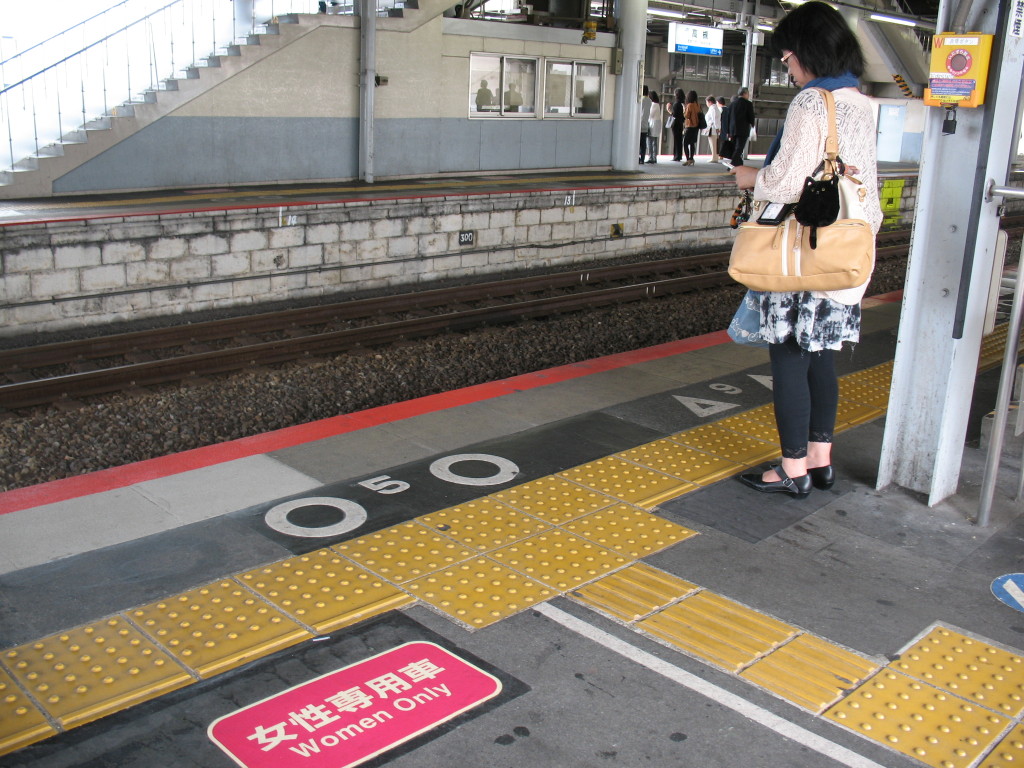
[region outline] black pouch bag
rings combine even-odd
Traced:
[[[800,198],[794,209],[794,216],[801,225],[808,227],[822,227],[831,225],[837,220],[840,212],[839,183],[839,174],[828,174],[819,180],[807,176]]]

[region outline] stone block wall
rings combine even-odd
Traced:
[[[392,201],[361,201],[314,205],[158,215],[0,227],[0,334],[6,337],[198,312],[355,293],[361,291],[422,285],[445,279],[480,279],[538,267],[565,266],[623,255],[677,249],[686,252],[728,247],[733,237],[728,223],[739,196],[728,184],[692,187],[674,186],[493,194]],[[904,224],[909,224],[917,184],[909,178],[900,190]]]

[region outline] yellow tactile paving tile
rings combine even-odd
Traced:
[[[1018,724],[995,747],[977,768],[1018,768],[1024,764],[1024,724]]]
[[[268,603],[254,595],[234,580],[226,579],[133,610],[127,615],[155,638],[186,666],[194,670],[202,677],[209,677],[312,637],[311,633]]]
[[[695,490],[697,486],[614,456],[610,456],[561,472],[564,478],[620,500],[646,508],[651,508],[662,502]]]
[[[774,410],[774,405],[771,403],[763,405],[734,415],[741,418],[774,426],[776,422]],[[722,422],[716,422],[717,425]]]
[[[939,626],[900,655],[899,659],[891,663],[889,667],[1013,718],[1018,718],[1024,711],[1024,658],[947,628]]]
[[[891,384],[893,368],[892,362],[888,362],[847,375],[839,378],[840,384],[845,381],[864,386],[870,386],[888,392],[891,388]]]
[[[542,583],[552,589],[562,593],[607,574],[630,563],[633,558],[627,558],[580,537],[559,529],[553,529],[493,551],[490,556],[515,571]]]
[[[636,621],[645,616],[695,592],[699,586],[642,563],[636,563],[630,566],[571,592],[569,596],[574,600],[627,622]]]
[[[416,518],[419,523],[479,552],[485,552],[532,535],[550,527],[547,523],[510,507],[490,497],[485,497]]]
[[[614,506],[567,523],[564,528],[631,559],[638,559],[662,550],[674,544],[696,535],[695,531],[667,520],[650,512],[620,503]]]
[[[657,637],[693,655],[731,671],[736,672],[798,634],[796,628],[713,593],[703,591],[638,622],[637,626]]]
[[[482,628],[521,611],[537,603],[555,597],[557,593],[542,584],[488,558],[478,557],[416,580],[405,585],[415,596],[446,614],[474,628]]]
[[[49,724],[41,710],[38,709],[4,670],[0,668],[0,755],[4,755],[56,734],[57,730]]]
[[[83,724],[194,682],[192,676],[161,649],[122,616],[115,616],[5,651],[4,662],[15,678],[31,693],[50,716],[67,728]]]
[[[378,531],[334,546],[333,549],[395,584],[400,584],[452,565],[457,562],[476,556],[480,553],[415,522],[409,522]]]
[[[839,395],[841,400],[846,400],[871,406],[880,409],[887,409],[889,397],[889,391],[848,377],[839,380]]]
[[[1011,721],[977,705],[923,682],[886,668],[849,694],[825,713],[825,717],[854,731],[935,768],[966,768],[991,747]]]
[[[838,699],[844,691],[858,685],[878,669],[879,665],[854,653],[815,636],[803,634],[754,663],[739,674],[746,679],[799,706],[819,714]]]
[[[849,428],[867,422],[884,415],[885,411],[881,408],[847,399],[840,398],[837,409],[836,420],[837,429]]]
[[[713,424],[709,424],[668,436],[672,441],[710,453],[736,463],[749,466],[756,465],[780,455],[781,451],[778,445],[733,432]]]
[[[617,454],[618,457],[697,485],[707,485],[734,474],[743,469],[743,465],[737,464],[726,459],[703,452],[667,439],[660,439]]]
[[[714,423],[716,426],[746,436],[770,443],[778,444],[780,440],[777,428],[774,421],[768,422],[748,418],[746,413],[740,413]],[[774,419],[773,410],[770,417]]]
[[[411,596],[366,570],[346,560],[332,550],[327,549],[299,556],[240,574],[236,578],[285,613],[322,634],[415,602]]]
[[[560,525],[567,521],[609,506],[617,502],[615,498],[599,493],[554,475],[552,475],[493,493],[491,497],[519,510],[539,518],[553,525]]]

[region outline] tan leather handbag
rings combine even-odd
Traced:
[[[776,225],[760,224],[753,220],[741,224],[731,252],[729,274],[733,279],[753,290],[778,292],[827,291],[851,288],[863,285],[869,279],[874,265],[875,237],[863,212],[863,202],[866,192],[860,180],[842,174],[842,165],[839,159],[834,100],[831,92],[820,88],[828,109],[829,128],[821,177],[827,180],[839,174],[839,218],[828,226],[811,227],[802,225],[791,214]]]

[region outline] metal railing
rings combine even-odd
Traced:
[[[62,144],[85,141],[85,130],[106,127],[117,114],[131,114],[130,105],[153,98],[152,93],[172,87],[175,80],[189,77],[189,71],[229,52],[227,47],[247,41],[248,36],[264,30],[265,23],[285,13],[353,13],[353,3],[309,0],[113,0],[111,7],[0,61],[0,124],[7,135],[0,151],[0,170],[30,170],[40,156],[62,154]],[[383,8],[401,7],[400,1],[379,0]]]

